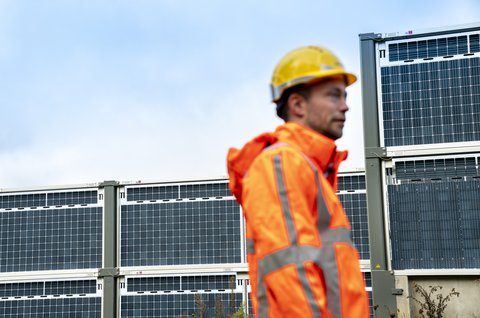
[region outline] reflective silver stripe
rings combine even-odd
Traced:
[[[271,272],[278,270],[287,265],[293,264],[299,266],[303,266],[304,263],[308,261],[313,261],[319,266],[323,268],[327,256],[325,250],[333,250],[333,243],[339,243],[350,244],[351,240],[347,235],[349,234],[349,229],[340,229],[329,230],[333,233],[327,236],[330,238],[335,238],[339,240],[333,242],[331,241],[320,247],[301,245],[290,246],[281,250],[277,251],[262,258],[258,263],[259,276],[263,276]],[[335,255],[333,255],[333,260],[335,263]]]
[[[308,82],[316,78],[317,77],[311,76],[301,76],[303,77],[299,77],[292,80],[276,86],[271,85],[272,99],[273,101],[277,101],[281,96],[281,95],[286,88],[291,87],[295,85]]]
[[[275,155],[273,158],[274,162],[275,172],[278,190],[284,217],[286,224],[288,233],[290,240],[291,245],[297,245],[297,235],[292,216],[290,208],[284,179],[282,166],[281,159],[281,155]]]
[[[268,255],[258,262],[258,288],[257,295],[259,303],[258,310],[258,318],[268,318],[268,304],[264,279],[267,274],[278,270],[288,265],[296,265],[297,270],[303,290],[304,290],[312,312],[315,318],[321,318],[321,314],[314,295],[305,273],[304,268],[304,262],[314,260],[321,260],[321,248],[310,246],[300,246],[294,245]]]
[[[326,285],[327,295],[327,306],[329,310],[335,318],[341,318],[342,316],[341,308],[340,289],[339,276],[338,271],[338,267],[336,262],[335,251],[333,244],[328,244],[323,250],[322,268],[325,274],[324,276]]]
[[[322,188],[319,176],[318,170],[314,167],[314,171],[316,179],[317,189],[317,207],[318,221],[317,226],[320,232],[321,238],[323,241],[322,233],[328,230],[331,218],[331,214],[329,213],[328,208],[324,199],[323,196]]]
[[[330,244],[335,243],[345,243],[353,246],[353,245],[351,237],[351,230],[348,228],[337,228],[335,229],[331,229],[321,234],[322,240],[322,245]]]
[[[246,238],[246,246],[247,254],[255,254],[255,248],[253,239],[249,238]]]
[[[316,318],[321,318],[322,316],[314,294],[309,281],[308,280],[307,275],[306,275],[304,266],[302,263],[302,266],[297,266],[297,270],[301,284],[305,293],[307,301],[312,311],[313,317]]]
[[[257,291],[258,305],[258,309],[257,318],[268,318],[268,304],[266,292],[266,288],[265,284],[263,280],[263,275],[260,275],[260,271],[259,270],[258,277]]]

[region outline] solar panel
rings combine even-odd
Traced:
[[[149,277],[127,278],[127,292],[152,291],[174,291],[183,290],[180,276],[176,276],[172,277]]]
[[[11,318],[16,317],[20,318],[27,317],[37,318],[50,317],[70,317],[101,318],[101,297],[82,297],[80,298],[59,298],[22,300],[6,301],[0,301],[0,316]]]
[[[55,192],[47,194],[47,206],[68,205],[78,205],[95,204],[97,203],[98,191],[96,190],[90,190],[88,191],[83,191],[61,192]]]
[[[101,296],[97,294],[96,285],[96,279],[91,280],[57,281],[22,282],[20,283],[0,283],[0,317],[7,317],[101,317]]]
[[[475,141],[480,139],[480,58],[475,57],[388,66],[381,67],[381,87],[384,142],[386,147]]]
[[[233,195],[229,192],[228,183],[205,183],[203,184],[189,184],[180,186],[180,194],[181,198],[193,198],[214,197],[228,197]]]
[[[75,269],[100,268],[102,263],[102,207],[77,207],[75,208],[55,208],[27,210],[5,211],[0,213],[0,272],[14,272],[29,271]]]
[[[127,187],[127,200],[131,201],[168,200],[172,199],[193,198],[204,198],[227,197],[232,196],[228,188],[228,183],[223,182],[221,183],[196,183],[192,184],[170,185],[153,186],[131,187]]]
[[[25,296],[44,295],[44,288],[45,282],[23,282],[21,283],[4,283],[0,284],[0,297],[4,298],[6,297]]]
[[[215,317],[215,309],[217,308],[218,317],[227,317],[230,312],[232,294],[227,292],[226,293],[170,294],[155,294],[121,295],[121,309],[120,317],[125,318],[130,317],[134,318],[159,317],[169,317],[180,318],[195,317],[194,314],[200,317],[202,311],[198,305],[200,297],[206,309],[203,317]],[[234,298],[235,308],[239,308],[242,303],[242,293],[235,293]]]
[[[338,190],[337,194],[341,202],[347,216],[352,226],[352,241],[359,252],[361,260],[369,260],[370,258],[369,250],[368,227],[368,222],[366,194],[365,174],[349,174],[345,173],[338,177]]]
[[[236,280],[235,275],[198,275],[192,276],[188,275],[186,276],[160,277],[141,277],[127,278],[127,282],[126,286],[128,292],[151,291],[186,291],[209,290],[220,290],[235,289],[236,285]]]
[[[445,171],[439,163],[440,159],[436,159],[437,163],[437,169],[428,169],[428,178],[422,178],[422,168],[418,169],[418,179],[408,180],[404,179],[388,185],[388,197],[392,251],[392,262],[394,269],[471,268],[476,268],[480,267],[480,215],[480,178],[466,176],[470,171],[464,167],[466,162],[471,162],[470,158],[461,164],[454,177],[447,178]],[[444,160],[444,168],[451,168],[453,162]],[[423,167],[428,160],[420,161],[413,166]],[[405,175],[416,175],[412,170],[401,173]],[[402,165],[404,170],[414,165]]]
[[[239,308],[243,301],[242,294],[236,290],[236,284],[235,275],[197,275],[195,276],[151,277],[128,277],[126,287],[121,294],[121,317],[191,317],[195,314],[199,315],[203,304],[205,307],[205,311],[202,317],[226,317],[233,310]]]
[[[388,44],[389,62],[402,61],[406,61],[418,59],[427,59],[431,58],[479,52],[477,48],[479,34],[473,34],[468,37],[467,35],[453,36],[442,38],[426,39]]]
[[[90,280],[78,280],[56,281],[46,281],[24,282],[4,283],[0,283],[0,298],[10,297],[35,296],[62,295],[85,294],[96,294],[96,282],[95,278]]]
[[[416,182],[422,179],[433,179],[437,181],[446,178],[466,177],[468,176],[473,177],[478,175],[477,166],[477,162],[475,157],[462,157],[458,158],[441,158],[420,160],[422,159],[399,161],[395,162],[396,180],[403,182]]]
[[[0,209],[24,208],[28,207],[45,206],[47,205],[46,200],[46,193],[37,193],[35,194],[24,194],[14,195],[12,194],[0,195]]]
[[[342,175],[338,177],[338,191],[363,190],[367,189],[366,188],[365,179],[365,175],[364,173],[360,175]]]
[[[352,242],[359,252],[361,260],[369,260],[370,258],[369,250],[368,227],[368,221],[366,197],[366,192],[361,193],[339,193],[338,195],[349,220],[352,226]]]
[[[44,295],[60,295],[83,294],[92,294],[96,293],[96,286],[97,280],[70,280],[66,281],[46,281],[44,288]]]
[[[240,208],[236,201],[230,200],[205,200],[195,201],[185,200],[178,202],[148,203],[138,203],[122,205],[121,210],[121,242],[120,246],[121,266],[141,266],[195,264],[241,263],[241,217]]]
[[[472,34],[474,35],[470,35],[470,52],[480,52],[480,35],[478,34]]]

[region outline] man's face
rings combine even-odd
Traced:
[[[309,128],[334,140],[338,139],[342,136],[343,132],[344,123],[346,119],[346,113],[349,109],[346,103],[346,85],[343,78],[336,78],[321,82],[312,86],[309,99],[303,101],[306,103],[305,108],[305,113],[304,124]]]

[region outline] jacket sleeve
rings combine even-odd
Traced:
[[[257,291],[260,310],[268,310],[269,316],[296,317],[319,316],[315,314],[325,305],[323,274],[313,260],[321,240],[316,225],[317,221],[316,208],[316,186],[315,175],[305,158],[291,147],[284,147],[263,153],[250,167],[248,175],[244,180],[243,201],[244,212],[253,237],[258,264]]]

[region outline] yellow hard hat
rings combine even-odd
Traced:
[[[336,56],[330,51],[322,47],[314,46],[306,46],[294,50],[286,54],[277,65],[273,73],[271,83],[272,101],[277,102],[281,97],[285,90],[296,85],[309,83],[319,79],[331,77],[338,75],[344,75],[347,86],[352,84],[358,79],[354,74],[346,72],[342,64]]]

